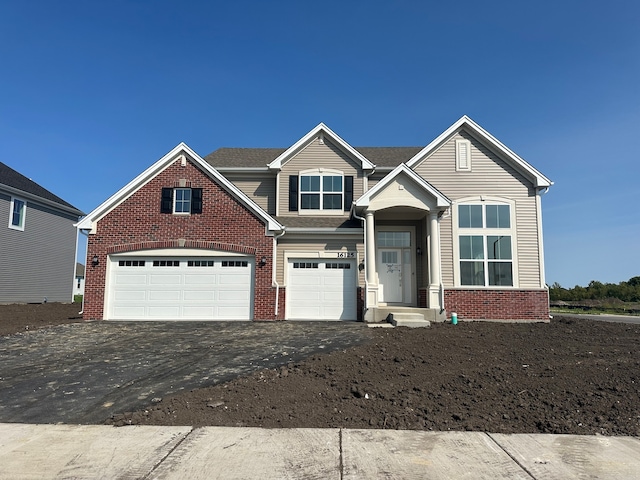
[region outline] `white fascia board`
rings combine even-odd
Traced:
[[[429,193],[436,199],[438,207],[449,207],[452,201],[405,164],[401,164],[387,175],[371,189],[358,199],[354,203],[356,207],[367,207],[374,196],[381,191],[398,176],[402,173],[406,174],[410,178],[414,181],[421,187]]]
[[[510,149],[466,115],[464,115],[406,163],[409,167],[413,168],[443,144],[447,140],[460,129],[465,128],[498,152],[515,166],[529,175],[533,179],[535,187],[549,187],[554,183]]]
[[[80,230],[88,230],[94,232],[95,223],[120,204],[149,181],[170,165],[175,158],[182,152],[186,153],[198,163],[201,169],[214,178],[230,193],[260,218],[264,220],[268,230],[280,231],[285,228],[263,210],[234,185],[183,142],[182,142],[148,168],[91,212],[82,220],[75,225]]]
[[[322,132],[323,134],[347,153],[360,162],[362,170],[373,170],[376,166],[372,163],[323,123],[318,124],[318,125],[280,155],[268,165],[269,168],[278,170],[294,155],[307,145]]]

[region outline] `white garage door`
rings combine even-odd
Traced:
[[[289,259],[286,295],[287,319],[340,320],[356,320],[357,268],[354,260],[320,259]]]
[[[111,257],[107,298],[107,318],[122,320],[250,320],[252,316],[253,291],[252,293],[254,263],[253,258],[241,257],[222,258],[218,257],[199,258],[138,257]]]

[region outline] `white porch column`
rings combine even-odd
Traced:
[[[366,224],[366,236],[367,242],[365,248],[365,267],[367,283],[377,285],[377,277],[375,257],[376,253],[375,244],[375,238],[374,217],[373,212],[366,212],[365,220]]]
[[[376,269],[376,253],[374,213],[367,211],[365,215],[366,242],[365,249],[365,269],[367,285],[366,298],[367,310],[364,317],[365,322],[375,322],[375,316],[374,312],[378,305],[378,281]]]
[[[438,212],[431,211],[429,215],[430,227],[429,263],[430,269],[430,276],[428,306],[430,308],[441,308],[440,293],[441,283],[440,285],[441,271],[440,246],[439,221]]]

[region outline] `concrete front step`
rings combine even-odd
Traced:
[[[390,323],[397,327],[406,327],[413,328],[426,327],[430,327],[431,323],[427,320],[425,320],[424,315],[420,313],[391,313],[389,316]]]

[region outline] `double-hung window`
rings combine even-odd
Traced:
[[[513,253],[511,219],[511,204],[486,204],[466,204],[458,205],[458,234],[460,286],[514,286]]]
[[[343,176],[336,174],[315,174],[311,175],[300,175],[300,210],[326,210],[343,211]]]
[[[191,214],[198,214],[202,213],[202,188],[162,188],[161,205],[161,213],[171,213],[180,215]]]
[[[25,226],[26,206],[26,202],[18,198],[12,197],[11,202],[10,209],[9,228],[17,230],[24,231]]]

